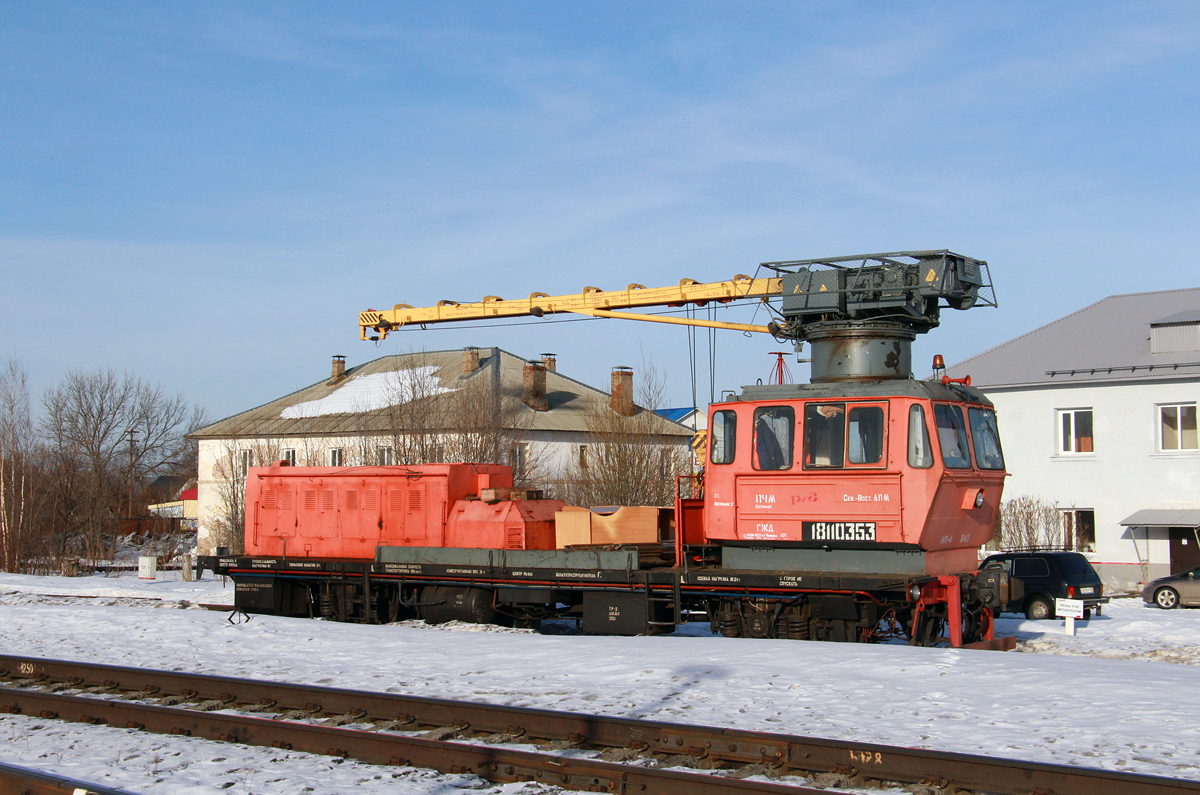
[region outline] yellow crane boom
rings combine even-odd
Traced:
[[[692,318],[669,317],[622,311],[626,309],[665,306],[705,305],[710,302],[725,303],[741,299],[758,298],[764,301],[782,294],[781,277],[758,278],[739,275],[728,281],[705,283],[683,278],[675,287],[648,288],[639,284],[630,284],[625,290],[605,291],[589,286],[580,293],[556,296],[535,292],[526,299],[506,300],[496,296],[487,296],[481,302],[463,303],[444,300],[431,307],[415,308],[407,304],[397,304],[390,310],[369,309],[359,314],[360,339],[383,340],[389,332],[407,326],[462,321],[530,316],[539,317],[549,314],[564,313],[770,333],[768,326],[730,323]]]

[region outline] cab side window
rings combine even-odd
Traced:
[[[736,412],[729,410],[722,410],[714,412],[711,426],[710,459],[713,464],[725,464],[732,463],[735,457],[736,417]]]
[[[933,458],[928,431],[925,419],[925,413],[922,406],[914,404],[910,407],[908,437],[908,464],[915,468],[930,468],[933,464]]]
[[[877,406],[858,406],[850,408],[848,416],[848,459],[850,464],[876,464],[882,460],[884,447],[884,431],[885,423],[883,409]]]
[[[754,415],[754,468],[761,470],[786,470],[792,467],[795,421],[794,409],[788,405],[756,408]]]
[[[804,422],[804,463],[806,467],[843,467],[845,460],[845,403],[809,403],[805,405]]]

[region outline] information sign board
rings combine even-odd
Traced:
[[[1056,599],[1056,616],[1063,618],[1083,618],[1084,610],[1084,603],[1082,600],[1066,599]]]

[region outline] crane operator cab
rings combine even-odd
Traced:
[[[684,528],[683,539],[718,546],[723,567],[823,572],[946,574],[975,568],[977,548],[991,539],[1006,475],[993,404],[966,379],[914,380],[911,374],[911,340],[939,324],[940,301],[953,308],[970,308],[990,284],[985,263],[945,252],[914,252],[907,255],[878,255],[849,262],[820,260],[765,264],[781,274],[782,319],[771,328],[775,336],[812,344],[812,383],[746,386],[738,398],[711,406],[709,457],[705,474],[703,530]]]
[[[957,384],[905,380],[875,383],[747,386],[738,400],[713,405],[710,414],[710,453],[705,475],[704,542],[723,547],[725,567],[730,567],[730,554],[755,569],[753,549],[791,549],[791,563],[806,571],[896,572],[898,559],[906,561],[912,574],[942,575],[974,563],[975,550],[992,537],[1005,472],[995,415],[990,403],[976,390]],[[778,566],[777,553],[769,558]]]

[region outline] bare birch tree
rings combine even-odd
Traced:
[[[9,357],[4,371],[0,373],[0,570],[11,572],[20,571],[34,542],[34,522],[37,509],[35,491],[39,485],[36,444],[26,370],[15,358]]]
[[[438,463],[444,460],[445,452],[440,439],[446,426],[447,405],[442,396],[450,390],[442,386],[435,373],[439,368],[432,364],[424,353],[405,356],[404,366],[398,366],[389,376],[385,389],[384,406],[380,411],[392,445],[394,464]]]
[[[282,458],[282,445],[279,439],[258,439],[254,440],[225,440],[213,465],[212,475],[216,481],[218,507],[210,534],[214,547],[226,547],[231,554],[239,554],[244,551],[245,514],[246,510],[246,477],[250,467],[269,466]],[[312,455],[320,455],[312,451],[307,452]]]
[[[631,416],[620,415],[605,402],[595,402],[587,419],[586,452],[570,461],[564,474],[564,499],[574,504],[586,506],[620,505],[669,506],[674,502],[675,475],[690,470],[687,448],[674,439],[661,434],[663,418],[653,410],[662,404],[665,396],[665,377],[657,372],[652,363],[643,362],[643,379],[637,390],[639,402]]]
[[[1064,548],[1064,518],[1057,505],[1035,495],[1023,494],[1002,501],[997,528],[993,541],[1000,549]]]
[[[89,372],[73,371],[43,397],[42,435],[48,447],[54,474],[55,506],[68,536],[63,552],[77,543],[82,554],[93,561],[112,555],[122,513],[133,514],[137,489],[145,478],[173,471],[185,465],[190,453],[186,433],[204,423],[203,411],[191,407],[181,395],[173,395],[128,373],[120,376],[108,368]]]

